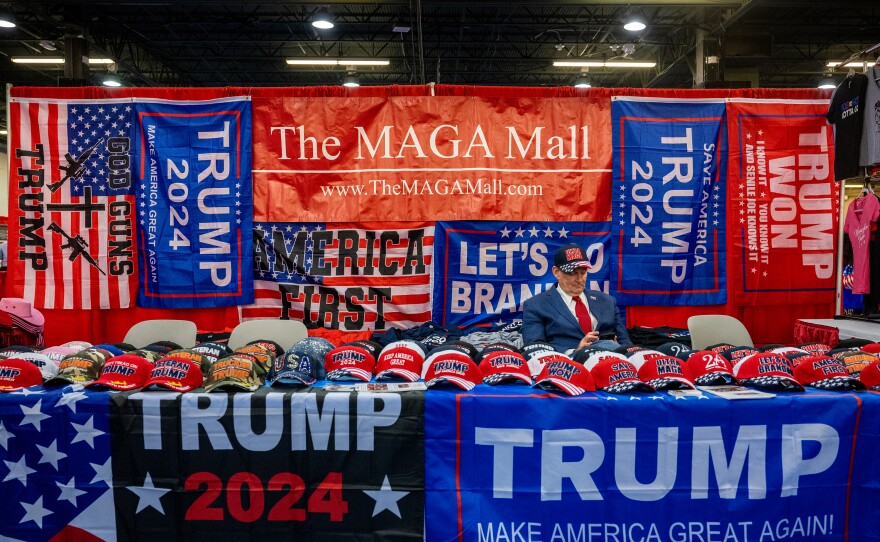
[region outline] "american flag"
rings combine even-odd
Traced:
[[[263,222],[254,225],[255,260],[254,264],[255,304],[242,307],[242,319],[281,318],[286,307],[287,318],[300,320],[320,327],[337,328],[349,331],[412,327],[431,320],[431,273],[433,260],[434,226],[422,223],[415,224],[271,223]]]
[[[56,536],[61,540],[112,540],[116,539],[109,427],[109,404],[106,393],[87,393],[79,386],[67,386],[51,391],[30,388],[0,396],[0,502],[4,502],[4,519],[0,523],[0,540],[49,540]]]
[[[32,300],[37,307],[51,309],[127,308],[131,306],[136,282],[135,208],[132,181],[134,153],[133,142],[135,105],[131,99],[78,101],[11,97],[10,102],[10,196],[9,293]],[[42,176],[42,182],[31,182]],[[28,232],[28,224],[36,226]]]

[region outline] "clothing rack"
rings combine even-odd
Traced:
[[[851,55],[844,60],[837,66],[834,68],[842,68],[851,62],[859,60],[875,52],[880,51],[880,42],[869,47]]]

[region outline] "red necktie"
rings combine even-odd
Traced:
[[[575,314],[585,334],[592,331],[592,324],[590,316],[586,307],[580,297],[574,297],[575,309]]]

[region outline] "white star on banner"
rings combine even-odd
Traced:
[[[29,468],[26,464],[26,457],[23,455],[18,462],[7,461],[3,461],[9,470],[8,475],[2,480],[5,482],[12,480],[17,480],[21,482],[23,486],[27,487],[27,476],[32,473],[37,472],[33,469]]]
[[[111,460],[109,457],[106,462],[100,465],[92,463],[89,464],[95,471],[95,477],[91,480],[90,484],[95,484],[98,482],[103,482],[110,488],[112,484],[112,469]]]
[[[50,416],[42,413],[41,410],[41,404],[42,398],[32,407],[27,407],[21,404],[20,407],[24,417],[20,425],[22,426],[30,424],[34,426],[39,433],[41,430],[41,421],[50,418]]]
[[[685,399],[686,397],[682,395],[676,395],[675,398],[677,400],[681,399]]]
[[[521,227],[514,231],[516,233],[516,237],[522,237],[524,233],[525,229],[524,231]]]
[[[636,400],[641,400],[641,398],[637,396],[630,396],[630,399],[631,401]]]
[[[501,233],[502,238],[508,238],[511,231],[505,226],[498,232]]]
[[[608,401],[618,401],[618,398],[613,396],[608,396],[604,398]]]
[[[53,440],[51,444],[47,447],[45,447],[38,445],[37,446],[41,453],[41,458],[38,462],[38,464],[47,463],[51,464],[55,468],[56,472],[59,468],[57,463],[62,459],[66,458],[67,454],[58,451],[57,446],[57,440]]]
[[[651,395],[649,398],[653,400],[663,400],[661,399],[663,398],[658,395]]]
[[[569,232],[564,227],[559,230],[559,237],[562,238],[566,238]]]
[[[153,483],[149,472],[147,472],[143,486],[128,487],[126,488],[137,495],[139,499],[136,511],[135,513],[139,513],[148,507],[152,507],[164,516],[165,514],[160,498],[171,489],[156,488]]]
[[[77,402],[86,398],[86,394],[82,392],[76,392],[72,393],[63,393],[61,397],[57,403],[55,407],[68,406],[73,413],[76,413],[76,404]]]
[[[529,231],[531,235],[529,236],[533,237],[537,237],[540,230],[538,230],[534,225],[532,228],[527,231]]]
[[[75,479],[73,476],[67,484],[63,484],[56,480],[56,484],[61,492],[58,498],[59,502],[63,500],[70,502],[75,508],[77,505],[77,498],[87,492],[77,489]]]
[[[548,226],[543,232],[545,237],[551,237],[552,239],[553,230]]]
[[[19,523],[24,523],[28,521],[34,521],[40,529],[42,529],[44,517],[53,513],[49,510],[43,507],[43,496],[40,496],[35,502],[31,504],[23,502],[21,504],[26,512],[24,516]]]
[[[88,421],[83,424],[79,424],[72,422],[70,422],[77,434],[70,443],[73,444],[79,442],[86,442],[90,447],[94,449],[94,440],[95,438],[104,434],[104,432],[94,428],[94,417],[90,417]]]
[[[15,435],[6,429],[2,421],[0,421],[0,444],[4,449],[8,451],[8,442],[10,439],[15,437]]]
[[[37,395],[43,394],[45,390],[41,389],[36,390],[31,388],[22,388],[22,389],[12,393],[16,395],[20,394],[24,396]]]
[[[374,517],[384,510],[388,510],[399,518],[402,518],[398,505],[398,501],[410,493],[407,491],[394,491],[389,482],[387,474],[379,490],[363,490],[369,497],[375,500],[375,504],[372,516]]]

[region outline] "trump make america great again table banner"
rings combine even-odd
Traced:
[[[618,300],[624,305],[698,305],[721,304],[727,301],[724,239],[725,209],[726,134],[724,128],[724,102],[716,100],[701,100],[615,97],[612,102],[613,158],[612,222],[614,230],[617,266],[613,278]]]
[[[481,324],[489,324],[521,317],[523,302],[545,290],[557,282],[552,274],[553,256],[559,247],[567,243],[577,243],[585,249],[592,265],[588,278],[588,289],[610,293],[611,262],[608,257],[608,246],[611,239],[610,224],[606,222],[589,223],[581,222],[481,222],[438,222],[435,237],[435,251],[433,309],[434,321],[444,324],[464,327]]]
[[[209,101],[187,102],[153,101],[139,103],[137,111],[138,147],[138,217],[141,228],[138,238],[141,275],[138,304],[145,307],[190,308],[236,305],[253,302],[251,255],[252,248],[251,111],[249,98],[228,98]]]
[[[80,99],[64,100],[10,97],[9,116],[9,230],[7,295],[27,298],[38,308],[57,309],[127,308],[132,305],[136,285],[135,212],[132,179],[135,104],[129,99],[97,100]]]
[[[564,398],[538,394],[526,387],[507,386],[505,390],[476,388],[473,394],[430,393],[425,396],[426,466],[426,541],[497,542],[517,540],[599,542],[839,542],[880,540],[880,509],[876,507],[878,461],[873,443],[878,432],[878,394],[836,395],[815,392],[783,394],[770,399],[733,401],[705,396],[671,396],[664,394],[621,396],[599,393]]]
[[[522,220],[602,221],[608,219],[610,142],[608,98],[545,98],[411,97],[302,97],[254,98],[254,197],[256,221],[346,221],[471,220],[512,216]]]
[[[255,304],[242,307],[242,319],[273,318],[302,320],[306,325],[353,331],[412,327],[431,320],[431,271],[433,263],[434,223],[284,223],[256,223],[254,230],[254,254]]]
[[[728,104],[729,134],[731,145],[729,173],[730,191],[730,214],[728,232],[733,261],[731,275],[734,303],[744,306],[833,302],[835,290],[835,260],[839,186],[833,179],[833,128],[826,123],[827,101],[730,100]]]

